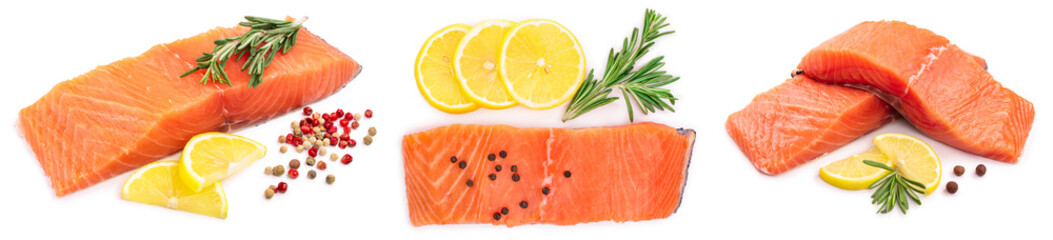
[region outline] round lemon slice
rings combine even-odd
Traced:
[[[936,190],[940,183],[942,173],[941,162],[933,149],[928,144],[921,140],[912,136],[896,133],[885,133],[875,137],[873,141],[877,148],[888,157],[896,169],[905,178],[919,182],[926,186],[926,195],[930,194]]]
[[[533,109],[549,109],[564,103],[570,99],[584,80],[585,74],[585,59],[582,49],[574,35],[562,25],[550,20],[535,19],[521,22],[514,26],[507,33],[502,44],[501,56],[498,71],[512,97],[523,106]]]
[[[415,62],[415,75],[419,90],[428,103],[439,110],[449,113],[464,113],[473,111],[479,108],[477,104],[462,94],[462,90],[453,68],[454,55],[458,45],[463,38],[470,30],[470,26],[463,24],[453,24],[442,29],[430,36],[421,48]]]
[[[122,189],[122,198],[126,200],[175,209],[225,219],[227,215],[228,204],[222,186],[218,181],[199,191],[193,191],[178,179],[178,162],[174,160],[163,160],[148,164],[136,170],[125,182]]]
[[[190,190],[197,192],[210,185],[239,171],[255,161],[264,157],[266,152],[266,147],[260,143],[244,137],[231,134],[216,132],[197,134],[189,140],[183,150],[179,163],[179,177]]]
[[[822,180],[832,185],[843,189],[852,190],[857,190],[866,189],[872,184],[881,178],[890,173],[890,171],[880,168],[870,166],[863,163],[863,160],[869,160],[879,162],[889,166],[893,165],[889,159],[876,147],[872,147],[866,151],[853,155],[847,158],[833,162],[824,167],[820,168],[819,175]]]
[[[501,48],[505,34],[516,22],[504,20],[488,20],[480,23],[473,27],[460,42],[455,52],[453,66],[463,94],[476,103],[484,107],[494,109],[513,107],[516,103],[508,91],[503,80],[499,79],[498,70]]]

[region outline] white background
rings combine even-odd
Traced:
[[[1051,221],[1049,173],[1053,172],[1048,115],[1053,65],[1053,9],[1048,2],[1022,3],[1002,1],[959,2],[877,1],[841,2],[776,1],[721,3],[717,1],[563,1],[356,1],[334,2],[297,1],[233,3],[214,1],[133,2],[109,3],[24,1],[3,3],[0,12],[4,20],[0,71],[3,76],[0,140],[5,154],[0,179],[0,230],[4,237],[54,239],[58,237],[131,238],[236,237],[354,239],[444,239],[631,238],[676,237],[694,239],[717,238],[847,238],[921,237],[977,238],[1042,238]],[[575,33],[585,50],[590,68],[603,67],[607,51],[641,23],[644,9],[651,7],[666,15],[676,33],[659,41],[651,56],[666,55],[667,70],[684,78],[670,87],[678,98],[677,112],[638,117],[643,120],[696,129],[698,136],[682,206],[668,219],[628,223],[592,223],[573,226],[534,225],[511,228],[479,224],[413,227],[407,216],[400,145],[401,135],[453,123],[511,124],[517,126],[580,127],[628,124],[623,103],[618,102],[564,124],[559,121],[563,107],[542,112],[518,107],[506,110],[482,110],[462,115],[449,115],[433,109],[418,95],[411,67],[422,42],[433,32],[449,24],[475,22],[497,18],[515,20],[542,18],[557,20]],[[266,158],[223,182],[229,201],[229,217],[223,220],[120,200],[120,187],[129,172],[57,199],[33,154],[14,126],[18,110],[33,103],[55,84],[121,58],[138,55],[150,46],[197,34],[215,26],[232,26],[247,14],[279,18],[309,16],[305,26],[364,65],[364,72],[338,93],[311,106],[321,111],[373,109],[377,115],[362,126],[377,126],[379,133],[373,146],[355,148],[353,165],[331,164],[328,172],[337,174],[337,184],[328,187],[320,180],[293,180],[288,193],[266,201],[261,195],[266,186],[283,179],[262,175],[262,168],[304,156],[278,153],[276,139],[299,114],[289,114],[260,125],[235,132],[267,143],[271,149]],[[742,108],[756,95],[782,82],[808,49],[864,20],[902,20],[935,31],[972,53],[987,58],[994,78],[1034,103],[1037,114],[1031,135],[1018,164],[1007,164],[977,157],[928,139],[900,120],[819,159],[775,177],[758,174],[723,130],[727,115]],[[873,135],[887,132],[908,133],[929,141],[943,160],[944,179],[960,182],[960,192],[949,196],[942,187],[904,215],[893,213],[880,216],[869,202],[870,191],[844,191],[826,184],[816,176],[819,167],[867,148]],[[959,163],[970,170],[964,177],[954,177],[948,172]],[[987,176],[977,178],[971,169],[981,163],[988,166]]]

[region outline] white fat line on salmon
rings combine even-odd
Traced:
[[[549,166],[554,163],[554,161],[551,154],[552,146],[555,140],[555,131],[553,128],[549,128],[549,135],[546,141],[546,161],[542,164],[543,168],[543,172],[546,176],[542,183],[541,188],[551,185],[553,176],[548,176],[549,170]],[[542,194],[541,201],[538,206],[540,212],[539,216],[544,217],[543,206],[547,206],[547,194]],[[537,189],[538,193],[540,193],[541,189]]]
[[[916,79],[922,75],[932,64],[934,61],[938,60],[940,55],[947,49],[947,46],[940,46],[936,47],[929,48],[930,53],[925,57],[926,61],[922,63],[919,70],[914,74],[910,77],[907,85],[904,89],[904,92],[900,95],[906,95],[910,90]],[[947,45],[950,46],[949,42]]]

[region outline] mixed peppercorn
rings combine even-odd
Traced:
[[[351,132],[359,127],[363,117],[372,119],[373,111],[368,109],[361,113],[345,112],[342,108],[330,113],[317,112],[310,107],[305,107],[301,110],[305,118],[290,123],[291,132],[278,137],[278,142],[283,145],[279,148],[279,152],[284,153],[288,152],[290,147],[294,147],[297,153],[302,153],[306,151],[307,156],[304,161],[305,165],[316,169],[306,169],[307,179],[314,179],[319,175],[318,171],[326,171],[327,163],[316,158],[320,156],[324,156],[328,153],[331,161],[339,161],[346,165],[352,163],[353,157],[349,152],[341,156],[334,151],[329,151],[328,147],[343,149],[354,148],[357,144],[356,140],[351,138]],[[265,166],[265,173],[277,177],[287,174],[290,179],[298,179],[301,165],[300,159],[292,159],[287,163],[288,171],[285,165]],[[270,199],[277,193],[286,193],[289,184],[281,182],[276,186],[269,186],[265,192],[265,198]],[[362,140],[367,145],[371,145],[377,132],[376,127],[370,127]],[[325,178],[326,184],[334,184],[336,175],[329,174]]]

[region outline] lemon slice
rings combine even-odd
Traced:
[[[179,161],[179,177],[189,189],[195,192],[239,171],[255,161],[264,157],[266,152],[266,147],[260,143],[244,137],[225,133],[211,132],[196,135],[187,142]]]
[[[517,103],[508,92],[503,80],[499,79],[497,71],[502,44],[506,32],[516,23],[511,21],[503,20],[488,20],[480,23],[473,27],[460,42],[455,52],[453,66],[463,94],[476,103],[484,107],[495,109],[507,108],[513,106]]]
[[[225,219],[227,214],[228,204],[221,184],[216,182],[201,190],[196,192],[186,187],[178,178],[178,162],[174,160],[162,160],[145,165],[134,172],[125,182],[122,189],[122,198],[126,200],[175,209]]]
[[[470,28],[470,26],[463,24],[453,24],[442,29],[430,36],[419,51],[415,64],[415,74],[418,87],[421,93],[430,105],[442,111],[450,113],[464,113],[477,110],[480,106],[464,96],[453,68],[454,55],[458,45]]]
[[[889,166],[893,165],[889,159],[876,147],[872,147],[866,151],[853,155],[847,158],[833,162],[824,167],[820,168],[819,175],[822,180],[832,185],[843,189],[852,190],[858,190],[865,189],[881,178],[890,173],[890,171],[880,168],[870,166],[863,163],[863,160],[869,160],[879,162]]]
[[[875,137],[873,141],[877,148],[889,158],[901,175],[908,179],[923,183],[926,187],[926,195],[931,194],[938,187],[941,180],[942,169],[940,160],[932,148],[925,142],[915,137],[903,134],[893,133],[885,133]]]
[[[506,35],[502,44],[502,49],[498,70],[500,75],[513,98],[523,106],[533,109],[548,109],[559,105],[570,99],[584,80],[585,68],[585,59],[582,49],[573,34],[563,26],[551,20],[537,19],[520,22],[514,26]]]

